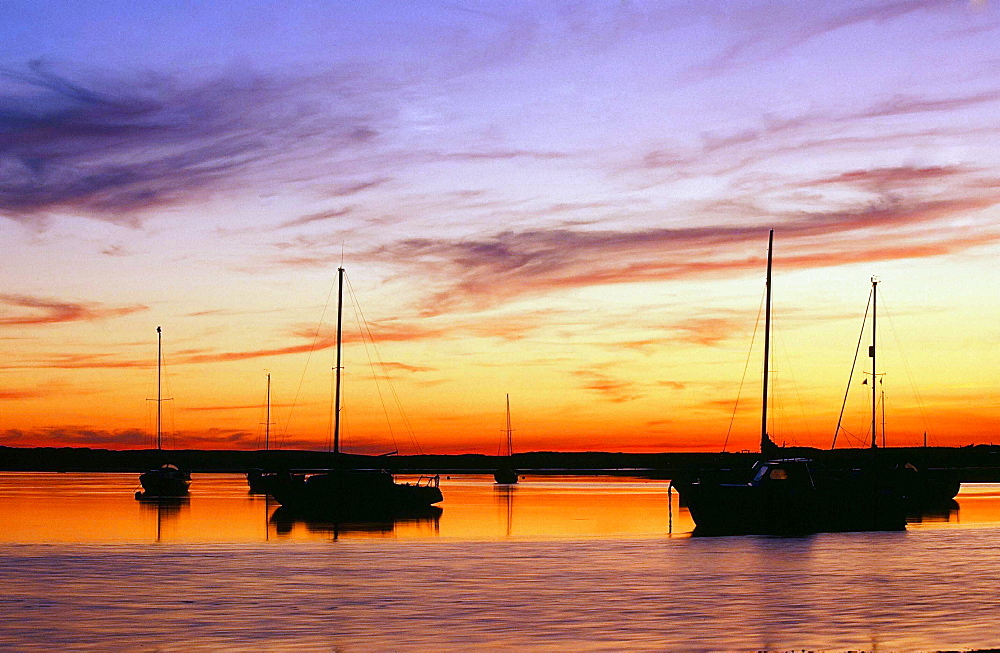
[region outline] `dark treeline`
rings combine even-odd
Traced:
[[[36,448],[0,447],[0,471],[73,471],[140,472],[167,462],[195,472],[242,472],[255,468],[308,470],[337,467],[380,468],[395,472],[452,473],[490,472],[497,467],[497,457],[479,454],[366,456],[343,454],[336,459],[332,453],[297,450],[245,451],[221,450],[116,450],[81,448]],[[669,479],[700,468],[747,468],[760,457],[757,453],[692,453],[528,452],[513,455],[514,466],[524,472],[547,473],[628,473]],[[805,448],[785,449],[781,457],[804,456],[846,466],[875,455],[888,464],[911,464],[919,468],[956,469],[964,482],[983,482],[1000,481],[1000,446],[978,445],[965,447],[889,448],[874,451],[863,449],[840,449],[832,451]]]

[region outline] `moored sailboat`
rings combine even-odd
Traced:
[[[500,459],[500,463],[494,473],[494,479],[497,484],[516,484],[518,481],[518,471],[513,467],[512,427],[511,423],[509,393],[506,397],[506,425],[505,429],[506,439],[506,449],[505,454]]]
[[[899,490],[904,497],[908,509],[913,513],[950,503],[958,493],[961,485],[958,473],[953,469],[923,467],[919,468],[911,462],[896,459],[892,468]],[[878,422],[879,388],[882,384],[876,363],[878,350],[877,335],[878,279],[872,276],[870,301],[871,311],[871,343],[868,348],[868,355],[871,359],[870,384],[871,395],[870,426],[870,443],[868,455],[888,458],[885,451],[885,410],[884,391],[882,395],[882,431],[883,451],[878,451]],[[837,437],[840,433],[847,396],[846,391],[830,451],[836,448]],[[863,383],[868,385],[868,377]],[[926,447],[926,431],[924,437]]]
[[[279,476],[278,472],[268,469],[270,445],[271,405],[271,375],[269,371],[266,376],[265,427],[263,461],[263,468],[249,469],[246,474],[249,490],[253,494],[269,494],[271,485]]]
[[[769,437],[767,423],[771,317],[771,275],[773,255],[773,229],[769,233],[766,287],[765,332],[760,449],[761,458],[745,478],[720,481],[711,473],[675,483],[695,522],[695,535],[762,534],[865,530],[905,530],[906,516],[902,494],[892,477],[871,466],[851,468],[832,468],[817,460],[803,457],[787,458],[778,457],[780,450]]]
[[[159,467],[148,471],[140,475],[139,480],[143,489],[136,492],[136,499],[179,497],[188,494],[191,481],[190,473],[170,463],[164,463]],[[157,331],[158,346],[157,359],[157,391],[156,438],[156,450],[162,453],[162,402],[166,400],[162,398],[162,331],[159,325]]]
[[[269,483],[268,492],[285,508],[299,514],[354,517],[397,515],[424,510],[443,500],[438,476],[422,477],[413,483],[398,483],[390,472],[383,469],[356,469],[343,466],[318,472],[282,473]],[[344,268],[338,269],[338,306],[337,319],[333,451],[335,463],[344,464],[340,454],[342,345],[343,333],[342,329]]]

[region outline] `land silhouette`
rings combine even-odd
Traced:
[[[258,451],[181,449],[169,451],[170,461],[194,472],[221,472],[244,473],[250,469],[303,470],[339,467],[377,468],[396,473],[492,473],[502,457],[479,454],[438,454],[369,456],[302,450],[282,450]],[[513,454],[513,463],[522,473],[625,474],[673,479],[703,468],[747,469],[762,457],[760,453],[657,452],[653,453],[536,451]],[[920,469],[954,469],[962,482],[1000,482],[1000,445],[975,445],[962,447],[923,447],[827,450],[808,448],[783,448],[781,457],[808,457],[846,465],[854,461],[877,455],[883,463],[911,464]],[[161,463],[165,452],[156,450],[119,450],[73,447],[18,447],[0,446],[0,471],[105,472],[141,472]]]

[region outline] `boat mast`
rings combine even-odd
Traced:
[[[270,415],[270,396],[271,376],[269,371],[267,374],[266,408],[265,437],[265,451],[269,450],[269,437]]]
[[[162,336],[161,327],[157,326],[158,347],[157,362],[157,413],[156,428],[157,450],[161,450],[161,417],[162,407],[161,388],[162,384],[161,379],[162,351]]]
[[[510,415],[509,394],[506,394],[506,423],[507,445],[507,456],[512,457],[512,431]]]
[[[334,431],[333,454],[339,454],[340,450],[340,424],[341,384],[342,328],[342,315],[343,293],[344,267],[338,267],[338,302],[336,348],[335,391],[334,426]]]
[[[765,453],[771,444],[767,431],[768,387],[768,376],[770,345],[771,317],[771,281],[773,238],[774,230],[771,229],[769,235],[766,282],[764,359],[762,405],[761,438],[761,452]]]
[[[869,350],[869,353],[872,360],[872,385],[871,414],[871,434],[872,432],[871,449],[877,448],[876,419],[876,404],[877,398],[876,379],[876,324],[877,286],[878,280],[872,276],[872,343]]]

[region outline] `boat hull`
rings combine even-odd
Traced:
[[[518,481],[518,471],[510,468],[503,468],[495,470],[494,475],[495,482],[498,484],[516,484]]]
[[[336,517],[347,516],[392,516],[426,508],[442,501],[443,496],[438,486],[436,477],[424,483],[397,483],[389,473],[382,471],[351,470],[347,471],[334,471],[309,475],[301,474],[280,474],[270,485],[270,494],[284,507],[301,514]]]
[[[178,469],[172,465],[165,465],[160,468],[151,470],[140,475],[139,480],[143,489],[140,498],[155,497],[182,497],[188,494],[191,481],[190,473]]]
[[[788,473],[779,480],[758,476],[744,483],[720,483],[695,481],[676,485],[695,522],[694,535],[791,534],[846,531],[892,531],[906,529],[906,499],[888,476],[861,470],[850,470],[838,473],[813,473],[802,464],[799,473]]]
[[[273,487],[280,482],[284,474],[277,472],[269,472],[256,469],[252,469],[247,472],[246,476],[250,494],[272,494]]]

